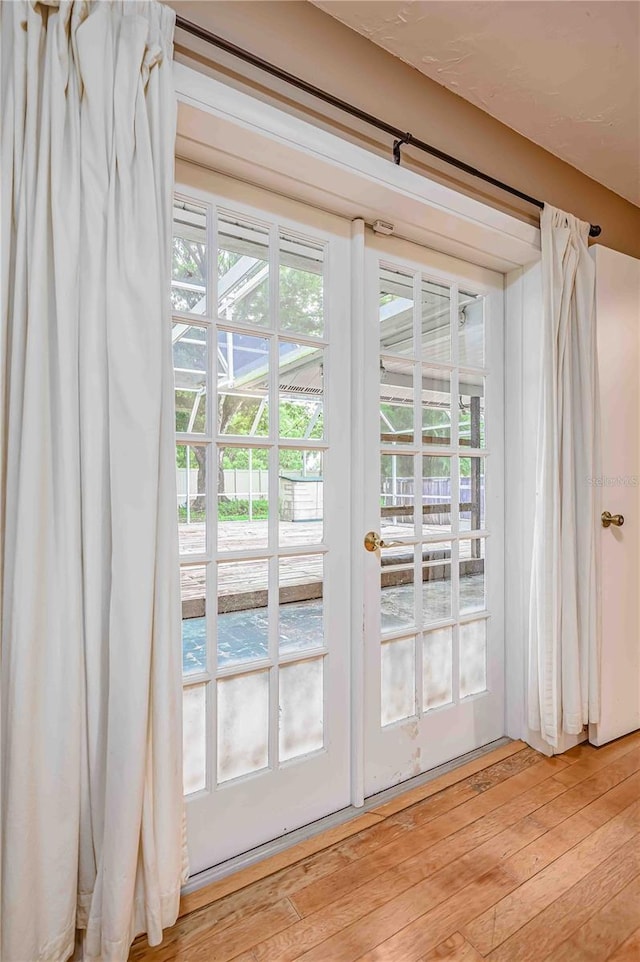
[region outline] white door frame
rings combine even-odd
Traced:
[[[380,218],[393,222],[397,236],[507,275],[505,312],[507,425],[506,509],[507,513],[506,576],[506,734],[514,738],[526,737],[524,636],[523,632],[526,567],[518,526],[508,524],[523,505],[520,490],[509,490],[517,465],[512,454],[521,434],[523,401],[518,379],[520,368],[531,360],[522,355],[522,332],[526,324],[535,323],[536,303],[540,295],[540,229],[383,158],[265,102],[187,66],[174,63],[174,73],[179,109],[177,151],[178,181],[181,162],[215,170],[352,219],[351,261],[355,278],[364,271],[362,243],[364,225]],[[352,805],[362,805],[362,729],[355,722],[351,732],[355,761],[352,767]],[[354,670],[362,661],[361,622],[355,614],[351,663]],[[356,298],[351,306],[354,326],[362,322],[364,305]],[[361,503],[356,496],[353,503],[354,530],[362,528]],[[356,419],[361,389],[357,374],[351,387]],[[353,609],[357,611],[359,590],[355,574],[352,583]],[[364,440],[356,433],[353,451],[360,464],[358,449]],[[356,715],[361,693],[352,691]],[[352,476],[353,491],[358,492],[359,478]],[[510,374],[512,354],[517,362]]]
[[[431,249],[504,273],[540,259],[540,229],[404,167],[396,166],[389,160],[222,82],[179,63],[174,63],[174,78],[179,106],[176,156],[352,219],[362,218],[371,225],[378,217],[395,224],[397,234]]]

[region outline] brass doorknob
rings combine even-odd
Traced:
[[[608,511],[604,511],[601,516],[601,520],[603,527],[607,528],[611,525],[621,527],[624,523],[624,517],[620,514],[613,515]]]
[[[376,531],[369,531],[364,538],[364,546],[367,551],[373,552],[382,548],[387,548],[391,547],[402,546],[405,542],[397,541],[385,542]]]

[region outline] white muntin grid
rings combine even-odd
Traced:
[[[381,631],[381,645],[411,640],[414,656],[414,715],[441,710],[460,702],[460,627],[465,624],[489,619],[491,615],[485,601],[485,609],[460,613],[460,543],[480,539],[481,544],[487,545],[490,534],[486,516],[480,529],[462,530],[460,521],[460,458],[479,458],[486,487],[490,452],[486,444],[491,415],[486,386],[490,372],[486,366],[486,350],[482,367],[460,365],[459,322],[460,288],[456,281],[439,278],[394,262],[379,261],[379,273],[391,271],[401,276],[412,289],[413,307],[412,350],[411,354],[413,394],[413,443],[391,444],[380,443],[380,456],[412,457],[413,463],[414,521],[413,537],[400,536],[400,540],[413,550],[413,624]],[[429,709],[424,708],[423,674],[424,639],[429,633],[444,628],[451,628],[452,700],[444,705]],[[424,544],[450,544],[451,617],[428,620],[423,610],[422,573]],[[425,458],[447,458],[450,466],[450,525],[437,532],[423,531],[422,490]],[[449,379],[450,411],[450,443],[423,445],[423,400],[422,395],[423,373],[425,369]],[[423,291],[425,284],[432,284],[447,292],[449,299],[449,361],[423,356],[422,337]],[[474,448],[460,444],[458,402],[460,387],[465,375],[481,380],[485,400],[484,409],[485,446]],[[408,360],[406,353],[396,355],[386,348],[380,355],[381,369],[387,360]],[[485,302],[483,297],[483,337],[487,338]],[[400,723],[410,716],[405,715],[390,724]],[[484,550],[485,566],[489,552]],[[381,704],[381,720],[384,713]]]
[[[206,213],[206,309],[204,314],[173,311],[172,322],[203,328],[207,335],[206,433],[176,432],[176,443],[186,445],[187,477],[190,465],[190,448],[195,445],[206,448],[205,551],[181,554],[181,568],[203,568],[206,572],[206,670],[187,674],[183,678],[184,692],[204,687],[206,694],[206,774],[203,792],[218,788],[218,771],[216,731],[218,682],[268,672],[269,700],[268,740],[268,768],[291,764],[294,758],[279,764],[279,667],[327,658],[328,652],[324,637],[316,645],[299,651],[279,652],[279,559],[322,555],[325,560],[328,549],[325,540],[301,545],[280,544],[278,508],[279,456],[281,450],[321,451],[325,478],[329,456],[331,423],[326,403],[323,412],[323,438],[279,438],[279,371],[280,345],[286,342],[308,347],[321,352],[325,401],[331,382],[331,359],[329,345],[328,276],[330,268],[326,241],[304,234],[299,235],[277,221],[261,221],[241,210],[233,210],[184,195],[177,195],[176,200]],[[218,216],[268,229],[269,243],[269,316],[267,325],[261,326],[218,317]],[[218,568],[221,563],[264,560],[268,567],[268,648],[266,657],[218,667],[217,610]],[[217,454],[222,447],[266,451],[269,460],[267,546],[229,550],[219,545],[217,509]],[[222,434],[218,429],[218,332],[227,333],[230,348],[234,333],[268,341],[268,434],[259,436]],[[321,337],[302,334],[280,325],[279,282],[281,243],[295,243],[295,239],[321,250],[323,281],[323,333]],[[323,671],[323,685],[327,685],[327,675]],[[326,590],[323,601],[325,607],[328,601]]]

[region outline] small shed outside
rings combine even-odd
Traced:
[[[280,474],[279,479],[279,492],[280,520],[289,522],[304,521],[320,521],[323,517],[323,479],[318,476],[306,476],[290,474]]]

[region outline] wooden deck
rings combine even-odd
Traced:
[[[267,568],[265,562],[236,562],[223,563],[219,568],[218,587],[218,613],[267,605]],[[315,599],[322,596],[323,572],[323,557],[317,554],[303,557],[285,556],[279,560],[280,603]],[[266,521],[228,522],[218,524],[218,537],[225,550],[266,550],[268,533]],[[183,567],[181,575],[183,618],[199,617],[205,614],[205,567]],[[311,522],[280,522],[281,550],[310,546],[321,538],[322,526]],[[187,561],[189,553],[204,552],[205,542],[205,527],[202,523],[180,524],[180,545]],[[385,553],[385,561],[393,561],[394,571],[386,564],[382,584],[386,587],[412,580],[411,572],[395,567],[400,560],[405,561],[406,549],[395,548]],[[390,539],[407,536],[406,527],[386,525],[384,536]],[[461,546],[461,560],[470,560],[469,542],[462,541]],[[425,532],[447,538],[437,526],[430,526]]]
[[[521,743],[514,742],[332,830],[183,899],[185,915],[154,950],[141,940],[131,949],[130,962],[435,962],[637,962],[640,957],[640,732],[599,749],[582,745],[555,759],[546,759]]]

